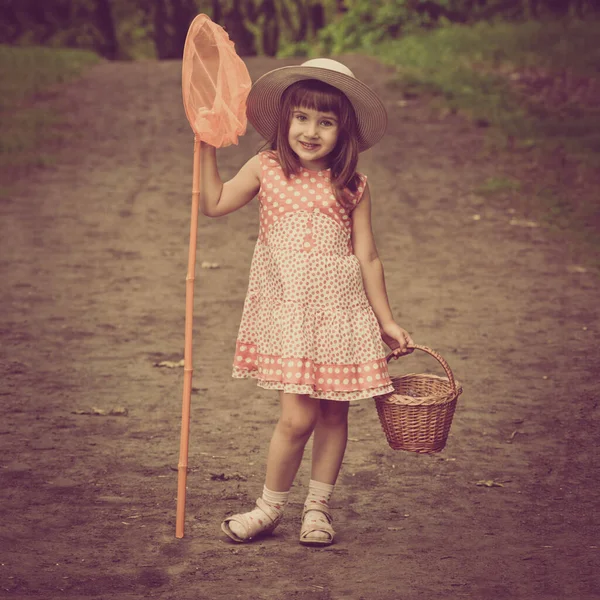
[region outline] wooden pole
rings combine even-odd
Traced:
[[[186,298],[185,321],[184,354],[184,374],[180,447],[178,470],[178,483],[176,525],[176,538],[183,538],[184,532],[186,492],[186,484],[187,480],[191,398],[193,366],[193,348],[192,344],[193,330],[193,308],[198,219],[199,208],[200,158],[200,139],[195,135],[194,145],[191,222],[188,258],[188,268],[186,278]]]

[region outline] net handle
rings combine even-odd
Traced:
[[[457,388],[455,379],[453,373],[445,359],[439,354],[431,348],[425,346],[414,344],[416,345],[408,346],[409,348],[422,351],[428,354],[434,358],[440,363],[444,370],[448,378],[450,384],[454,392],[457,392]],[[389,363],[394,356],[394,352],[392,350],[386,357],[386,361]]]

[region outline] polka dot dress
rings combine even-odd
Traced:
[[[393,391],[390,380],[378,323],[364,291],[359,261],[353,253],[351,238],[352,223],[349,214],[336,200],[330,181],[329,170],[311,171],[304,169],[288,180],[277,162],[267,152],[259,154],[262,173],[259,195],[260,213],[260,230],[251,265],[249,283],[234,356],[233,378],[255,378],[260,387],[307,395],[316,398],[345,401],[368,398]],[[366,184],[366,176],[360,175],[361,182],[354,199],[355,204],[359,202]]]

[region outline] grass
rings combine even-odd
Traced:
[[[600,22],[591,20],[562,22],[482,23],[468,26],[448,25],[432,31],[407,35],[402,38],[383,42],[363,50],[396,67],[398,75],[393,85],[408,98],[418,95],[429,99],[433,106],[444,106],[467,116],[478,124],[488,126],[488,150],[495,154],[502,153],[507,171],[484,182],[476,192],[494,199],[507,197],[526,213],[555,230],[570,231],[577,239],[597,254],[600,249],[600,177],[600,46],[597,42]]]
[[[83,69],[99,61],[98,56],[92,52],[66,49],[54,49],[39,47],[15,47],[0,45],[0,111],[13,107],[53,85],[64,82],[80,74]]]
[[[488,194],[493,194],[499,192],[505,192],[518,191],[521,187],[521,183],[517,180],[501,176],[493,177],[486,180],[480,187],[475,190],[478,193],[483,195]]]
[[[53,87],[77,76],[87,67],[98,62],[100,58],[92,52],[64,49],[54,49],[38,47],[13,47],[0,45],[0,128],[2,135],[0,142],[0,168],[4,174],[8,171],[49,164],[50,158],[39,155],[36,149],[39,141],[53,136],[53,126],[57,124],[59,118],[49,110],[36,107],[32,101]]]
[[[583,158],[600,161],[600,80],[597,75],[600,64],[600,47],[597,43],[598,22],[575,21],[568,23],[529,22],[520,24],[500,23],[480,23],[470,26],[449,25],[428,33],[410,35],[382,43],[371,49],[372,53],[397,67],[400,81],[413,92],[420,89],[426,93],[442,96],[447,105],[476,119],[496,126],[508,136],[514,136],[529,143],[563,145]]]

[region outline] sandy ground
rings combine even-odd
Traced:
[[[360,169],[369,175],[375,204],[374,225],[396,319],[421,343],[439,350],[464,386],[446,449],[436,456],[393,451],[386,444],[372,400],[352,404],[349,448],[333,502],[337,540],[327,549],[308,549],[297,544],[300,512],[309,473],[306,456],[284,522],[273,537],[250,545],[235,545],[219,532],[222,517],[250,506],[261,490],[268,439],[278,414],[276,395],[230,377],[230,367],[258,225],[256,202],[221,220],[200,217],[198,260],[219,263],[220,269],[198,269],[196,288],[194,383],[185,538],[176,540],[174,530],[182,381],[182,368],[156,368],[156,362],[182,358],[185,286],[190,204],[192,135],[181,105],[179,62],[100,64],[81,79],[39,102],[64,112],[63,132],[69,143],[54,150],[55,164],[22,181],[0,205],[0,376],[0,596],[9,599],[98,599],[407,600],[461,599],[584,600],[599,598],[597,496],[599,279],[571,262],[569,243],[538,228],[509,224],[522,215],[481,198],[473,190],[502,167],[502,159],[487,152],[483,132],[455,115],[438,118],[417,100],[404,105],[387,83],[390,72],[366,58],[348,57],[348,66],[383,95],[391,118],[386,140],[363,156]],[[235,146],[219,153],[223,176],[231,176],[260,145],[252,130]],[[393,372],[442,372],[433,359],[413,356],[393,364]],[[260,58],[247,61],[253,78],[283,62]],[[128,414],[92,415],[93,410]],[[484,480],[501,486],[476,485]]]

